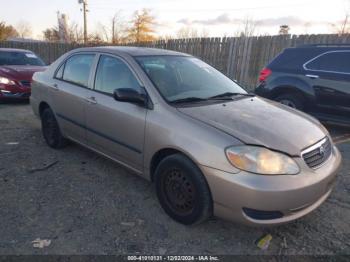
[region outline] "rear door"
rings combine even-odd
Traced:
[[[316,95],[317,110],[322,113],[345,117],[350,117],[350,50],[342,50],[340,51],[332,51],[326,52],[307,62],[304,66],[306,71],[306,75],[310,78]]]
[[[85,122],[85,109],[84,105],[87,97],[89,88],[92,68],[94,61],[96,55],[91,53],[79,53],[71,56],[62,64],[56,73],[52,90],[53,106],[57,119],[62,130],[65,135],[82,143],[86,143]]]
[[[145,121],[147,109],[141,106],[130,103],[116,101],[113,97],[114,90],[120,88],[133,88],[141,91],[141,86],[140,82],[132,70],[124,60],[118,57],[109,55],[100,55],[96,70],[94,86],[94,89],[90,91],[90,98],[91,102],[86,105],[86,115],[87,135],[88,145],[93,148],[139,171],[143,168],[143,153],[144,141]]]

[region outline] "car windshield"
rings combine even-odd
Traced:
[[[168,102],[185,101],[191,102],[192,101],[201,101],[216,97],[234,95],[247,95],[246,91],[233,81],[212,67],[197,58],[185,56],[140,56],[135,58],[140,65],[155,85],[161,94]]]
[[[45,63],[33,53],[29,52],[8,51],[0,51],[0,66],[7,65],[24,65],[41,66],[45,66]]]

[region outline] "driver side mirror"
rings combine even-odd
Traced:
[[[118,88],[120,89],[115,89],[113,95],[114,99],[121,102],[127,102],[136,104],[144,106],[146,106],[147,102],[147,95],[139,92],[134,89],[130,88]]]

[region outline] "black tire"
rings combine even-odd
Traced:
[[[156,168],[154,177],[157,195],[160,203],[165,212],[176,221],[185,225],[196,224],[203,222],[212,216],[213,210],[213,203],[208,185],[206,180],[199,168],[189,159],[183,155],[179,154],[174,154],[163,159]]]
[[[302,111],[303,110],[305,109],[305,100],[303,96],[297,93],[287,93],[285,94],[284,94],[277,96],[274,100],[288,106]]]
[[[42,131],[44,139],[49,146],[53,148],[58,149],[62,148],[66,146],[68,142],[67,139],[62,136],[60,129],[54,114],[50,108],[45,108],[41,115],[41,117]]]

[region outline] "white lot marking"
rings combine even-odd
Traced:
[[[20,143],[18,142],[8,142],[4,144],[8,145],[17,145]]]

